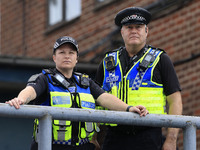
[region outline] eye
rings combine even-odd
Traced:
[[[71,51],[68,53],[72,54],[75,54],[75,51]]]
[[[136,28],[136,29],[140,29],[141,27],[141,25],[137,25]]]
[[[63,51],[58,52],[61,54],[62,54],[65,52]]]
[[[126,27],[130,29],[134,28],[130,25],[128,26]]]

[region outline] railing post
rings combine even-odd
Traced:
[[[51,150],[52,148],[52,116],[48,114],[39,119],[39,137],[38,146],[38,150]]]
[[[190,122],[189,122],[187,126],[182,130],[184,130],[183,135],[184,133],[184,139],[183,144],[184,150],[196,150],[196,126]]]

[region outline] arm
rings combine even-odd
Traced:
[[[106,93],[101,94],[97,99],[97,102],[102,106],[112,110],[122,111],[126,111],[126,110],[129,105],[125,103],[113,95]],[[138,105],[140,106],[136,106],[130,107],[129,112],[136,112],[141,116],[146,116],[147,113],[148,115],[148,111],[144,106]]]
[[[35,99],[36,97],[36,93],[33,87],[29,86],[28,86],[20,92],[18,96],[18,97],[12,99],[6,102],[8,104],[11,106],[13,106],[17,109],[21,108],[20,107],[20,105],[26,104]]]
[[[169,106],[169,114],[172,115],[181,115],[182,113],[182,101],[181,94],[178,90],[178,92],[176,92],[168,96],[167,95],[167,99]],[[163,150],[175,150],[176,148],[176,143],[178,135],[179,129],[177,128],[168,128],[167,137],[166,135],[166,140],[163,146]]]

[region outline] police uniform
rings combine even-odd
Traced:
[[[102,86],[104,90],[116,96],[126,103],[130,105],[144,105],[150,113],[159,114],[165,114],[165,97],[176,92],[181,90],[178,79],[171,61],[167,54],[161,49],[155,48],[149,45],[145,45],[135,56],[129,57],[125,47],[120,47],[120,48],[107,53],[105,57],[99,67],[97,71],[96,77],[96,81]],[[131,149],[140,150],[148,149],[149,150],[160,150],[162,146],[162,139],[161,128],[155,127],[130,126],[122,125],[117,125],[109,124],[107,134],[103,146],[103,150],[107,150],[112,149],[119,150],[123,149],[127,150]],[[146,10],[142,8],[135,7],[131,7],[123,10],[118,13],[115,19],[115,24],[119,26],[130,24],[134,22],[134,24],[148,24],[150,20],[150,13]]]
[[[65,80],[69,83],[68,88],[70,91],[70,93],[59,83],[54,79],[52,80],[51,74],[61,74],[58,70],[54,69],[50,70],[43,70],[43,72],[42,73],[37,75],[37,77],[32,77],[35,79],[30,79],[27,85],[31,86],[35,89],[37,96],[34,102],[35,104],[39,105],[57,107],[63,107],[62,104],[65,107],[70,103],[70,99],[65,97],[69,96],[76,95],[76,101],[73,97],[71,100],[74,105],[70,105],[69,108],[82,108],[84,109],[95,108],[95,103],[91,103],[91,101],[84,101],[90,97],[88,97],[91,93],[93,99],[97,99],[104,91],[93,81],[90,79],[88,80],[89,84],[88,87],[80,87],[83,85],[77,85],[79,84],[77,78],[77,73],[73,73],[73,77],[69,79],[65,78]],[[54,132],[53,135],[53,143],[52,147],[56,150],[67,149],[71,150],[72,149],[79,150],[77,149],[86,150],[94,149],[94,145],[88,142],[90,137],[91,139],[91,135],[89,138],[85,137],[82,137],[83,140],[80,140],[73,143],[73,139],[66,140],[68,141],[63,141],[58,138],[57,139],[55,138],[56,134]],[[79,125],[81,125],[86,126],[81,123],[79,124],[75,122],[71,122],[69,121],[64,125],[72,123],[70,124],[74,125],[72,126],[75,130],[72,134],[78,135],[79,133],[83,134],[78,130],[80,130]],[[33,141],[32,146],[32,150],[38,149],[37,148],[37,133],[35,133],[37,130],[37,122],[35,122],[39,120],[35,120],[34,140]],[[78,102],[80,97],[84,97],[85,96],[85,100]],[[56,124],[59,126],[58,120],[54,120],[54,124]],[[87,93],[87,95],[82,95],[80,93],[84,92],[83,94]],[[65,99],[60,96],[61,95],[66,98]],[[56,126],[54,130],[53,128],[53,132],[56,130]],[[78,74],[79,77],[83,74]],[[68,95],[65,93],[69,93]],[[56,87],[51,87],[54,86]],[[80,105],[81,102],[81,107]]]
[[[95,101],[104,91],[93,81],[85,74],[73,72],[71,78],[67,78],[60,72],[55,68],[53,69],[43,69],[41,74],[34,75],[30,78],[27,85],[33,87],[36,92],[37,97],[34,101],[34,104],[55,107],[74,108],[91,109],[95,109]],[[94,133],[98,131],[97,124],[92,122],[85,122],[62,120],[52,120],[52,150],[95,150],[95,145],[89,142],[91,139]],[[78,52],[78,47],[77,43],[73,38],[69,37],[62,37],[58,39],[54,45],[54,52],[60,46],[65,43],[71,43]],[[38,150],[38,127],[39,123],[38,119],[35,119],[34,124],[33,141],[31,146],[31,150]]]

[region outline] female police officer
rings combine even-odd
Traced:
[[[96,84],[84,74],[74,72],[73,70],[77,62],[78,56],[78,46],[77,42],[73,38],[66,36],[57,39],[54,45],[53,58],[57,68],[51,69],[44,69],[40,74],[32,76],[29,80],[26,88],[21,91],[17,97],[13,99],[5,102],[16,108],[20,108],[20,105],[26,104],[35,99],[35,103],[47,106],[58,107],[74,108],[91,109],[95,109],[95,98],[97,103],[109,109],[124,111],[128,108],[130,112],[136,112],[140,114],[140,116],[145,116],[148,112],[145,107],[141,106],[130,107],[126,104],[114,96],[110,94],[106,93]],[[58,120],[53,120],[53,142],[52,148],[55,150],[69,150],[73,149],[84,150],[91,150],[95,148],[95,147],[89,140],[97,128],[95,123],[82,122],[78,122]],[[37,149],[37,132],[38,120],[36,120],[35,123],[34,139],[31,148],[33,150]]]

